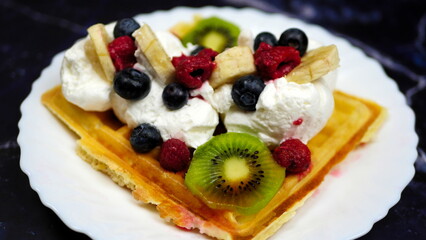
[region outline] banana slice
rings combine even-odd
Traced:
[[[106,80],[112,82],[114,77],[115,72],[115,68],[109,54],[108,47],[108,43],[111,41],[107,33],[103,24],[96,24],[90,27],[89,27],[87,31],[92,42],[100,64],[102,67]]]
[[[148,70],[158,78],[162,83],[166,84],[172,81],[175,75],[175,69],[172,64],[170,57],[169,57],[151,28],[146,24],[145,24],[133,33],[134,38],[135,36],[136,43],[140,51],[140,57],[148,63]]]
[[[321,77],[334,70],[339,66],[339,58],[337,48],[335,45],[330,45],[328,46],[324,46],[310,51],[306,53],[304,57],[301,59],[301,63],[295,68],[286,76],[285,76],[288,81],[296,82],[301,84],[310,82],[316,80]]]
[[[215,88],[227,83],[232,83],[240,77],[247,75],[252,74],[256,72],[256,68],[252,52],[249,47],[245,46],[237,46],[228,49],[216,56],[215,61],[217,65],[212,74],[209,80],[210,85]]]

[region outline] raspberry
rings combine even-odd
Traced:
[[[190,159],[190,153],[188,148],[184,142],[178,139],[173,138],[168,140],[163,143],[161,148],[159,160],[160,164],[164,169],[175,172],[181,171],[185,169],[189,165]]]
[[[298,139],[288,139],[282,143],[274,150],[273,154],[274,160],[288,171],[292,173],[300,173],[308,169],[310,165],[311,161],[311,153],[308,147]]]
[[[199,56],[187,56],[183,55],[179,57],[173,57],[172,62],[176,70],[176,77],[177,81],[181,83],[187,87],[191,89],[198,88],[202,85],[205,80],[209,79],[215,66],[215,62],[211,61],[212,56],[213,56],[211,52],[207,52]]]
[[[268,43],[261,42],[259,47],[254,54],[255,64],[259,74],[265,80],[276,79],[284,76],[294,69],[301,61],[299,53],[295,48],[286,46],[277,46],[273,47],[267,44]]]
[[[136,47],[132,38],[128,36],[122,36],[115,39],[110,43],[108,44],[108,48],[111,58],[116,69],[117,72],[126,68],[130,68],[136,63],[136,59],[134,55],[135,50],[136,52]]]
[[[195,56],[200,57],[206,57],[212,61],[214,61],[216,56],[218,55],[218,52],[215,51],[209,48],[204,48],[206,49],[203,49]]]

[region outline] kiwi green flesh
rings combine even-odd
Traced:
[[[254,136],[244,133],[236,133],[230,132],[224,134],[218,135],[196,149],[188,171],[185,177],[185,184],[191,192],[202,200],[210,207],[216,209],[224,209],[237,212],[243,215],[249,215],[254,214],[266,206],[278,191],[282,185],[285,175],[285,169],[278,165],[274,160],[269,150],[264,143]]]
[[[222,52],[224,49],[232,47],[237,45],[237,41],[240,31],[239,27],[230,22],[224,20],[217,17],[211,17],[202,20],[197,23],[195,27],[182,38],[182,43],[186,46],[187,43],[192,43],[196,45],[200,45],[207,48],[211,48],[218,52]]]

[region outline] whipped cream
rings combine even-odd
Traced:
[[[132,128],[142,123],[150,123],[158,128],[163,139],[177,138],[183,141],[189,146],[195,148],[209,140],[219,122],[218,114],[208,102],[198,98],[191,98],[185,106],[177,110],[170,110],[166,108],[162,100],[162,95],[163,87],[158,81],[152,81],[151,85],[151,89],[147,97],[138,101],[131,101],[123,99],[115,93],[112,93],[111,97],[113,109],[118,118]]]
[[[111,83],[104,79],[102,70],[98,67],[93,65],[88,56],[86,55],[85,46],[90,39],[87,37],[78,41],[69,49],[65,53],[61,69],[62,93],[67,100],[72,103],[87,111],[104,111],[110,109],[111,105],[109,97],[111,89]]]
[[[333,80],[331,77],[324,77],[317,80],[313,83],[300,84],[287,81],[284,77],[266,83],[266,86],[260,96],[256,106],[256,111],[252,112],[244,111],[234,104],[231,94],[232,89],[232,85],[228,84],[221,87],[214,95],[207,99],[220,99],[223,101],[212,104],[218,112],[222,114],[223,123],[229,132],[243,132],[251,134],[258,137],[267,145],[271,147],[278,145],[283,141],[290,138],[297,138],[306,143],[322,129],[332,113],[334,106],[334,101],[331,87]]]
[[[221,115],[222,120],[227,130],[231,132],[242,132],[251,134],[258,137],[266,144],[270,147],[276,146],[286,139],[293,138],[297,138],[306,143],[322,129],[331,115],[334,108],[334,102],[333,93],[336,77],[336,71],[310,83],[300,84],[293,82],[288,82],[284,77],[266,82],[266,85],[260,96],[256,106],[256,111],[252,112],[244,111],[235,105],[231,95],[232,89],[232,84],[226,84],[213,91],[210,85],[205,84],[193,94],[199,94],[211,104]],[[322,45],[317,42],[310,40],[308,51],[314,49]],[[245,33],[246,41],[250,38],[249,33]]]
[[[218,115],[208,102],[197,98],[189,99],[188,103],[181,109],[172,111],[167,109],[163,103],[162,98],[162,93],[164,86],[150,74],[151,80],[151,90],[147,97],[141,100],[135,101],[126,100],[117,95],[112,89],[112,84],[103,78],[103,73],[96,71],[97,69],[91,62],[85,51],[85,44],[91,40],[87,37],[76,42],[71,48],[66,51],[61,70],[62,90],[65,97],[68,101],[78,106],[87,111],[105,111],[112,108],[119,119],[132,128],[142,123],[151,123],[159,130],[163,139],[176,138],[180,139],[185,142],[188,146],[195,148],[204,143],[212,136],[215,129],[218,124]],[[155,33],[170,58],[184,54],[188,55],[189,52],[174,35],[166,31],[160,31]],[[147,73],[147,69],[143,66],[137,63],[134,67]],[[111,25],[107,25],[106,29],[111,39],[113,38]]]

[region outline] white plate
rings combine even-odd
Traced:
[[[356,95],[374,100],[387,108],[389,112],[388,118],[374,141],[352,152],[343,163],[335,167],[316,192],[297,213],[295,217],[277,232],[273,239],[351,239],[362,235],[369,231],[374,223],[385,216],[390,208],[399,200],[401,192],[415,174],[413,164],[417,156],[416,147],[418,139],[414,131],[414,115],[393,80],[386,76],[378,63],[344,40],[330,34],[322,28],[280,15],[261,12],[253,9],[241,9],[207,7],[199,9],[177,8],[170,11],[162,11],[136,16],[138,20],[146,22],[157,30],[165,30],[178,21],[191,20],[193,13],[200,13],[205,16],[217,15],[250,29],[255,33],[262,31],[270,31],[278,35],[288,27],[297,27],[303,29],[310,38],[316,39],[324,44],[337,44],[341,58],[337,88]],[[22,117],[19,123],[20,133],[18,139],[21,149],[21,168],[29,177],[32,188],[38,193],[43,203],[54,211],[70,228],[88,235],[94,239],[124,240],[147,239],[205,239],[206,237],[198,233],[182,231],[161,219],[152,206],[140,205],[132,197],[130,192],[116,185],[105,175],[94,170],[75,154],[75,146],[76,136],[55,118],[40,102],[41,94],[59,83],[59,71],[63,53],[59,53],[34,84],[30,94],[21,106]]]

